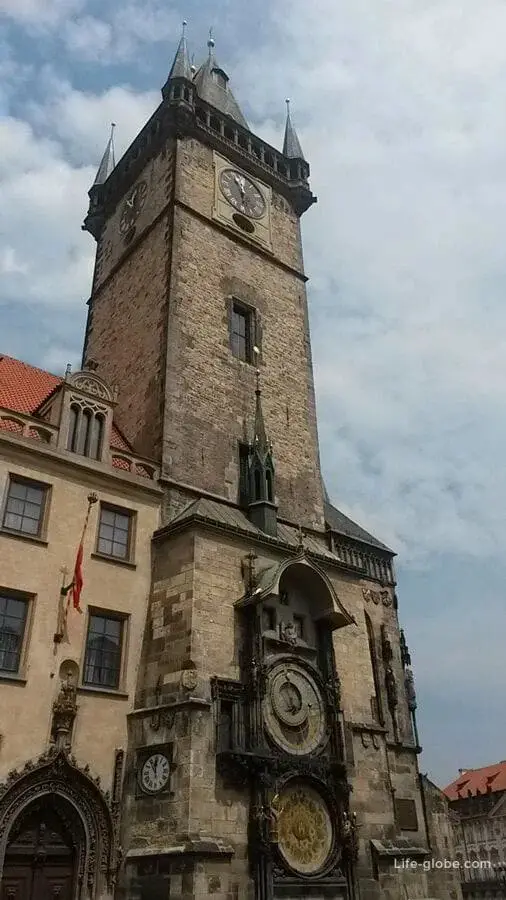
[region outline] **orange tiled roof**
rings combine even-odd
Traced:
[[[449,800],[455,800],[480,794],[493,793],[506,790],[506,761],[502,761],[498,763],[478,769],[470,769],[460,774],[458,778],[445,788],[443,789],[443,793],[447,796]]]
[[[62,378],[16,359],[3,355],[0,359],[0,406],[15,412],[33,415],[39,407],[62,382]],[[113,425],[111,440],[111,447],[131,453],[131,448],[117,427]],[[5,423],[8,430],[17,430],[13,427],[9,428],[9,423]]]

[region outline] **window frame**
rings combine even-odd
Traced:
[[[241,362],[251,365],[255,364],[255,356],[253,348],[258,345],[258,325],[257,312],[256,308],[234,296],[229,298],[230,305],[229,308],[229,344],[231,353],[234,358]],[[240,334],[234,330],[234,315],[240,315],[244,316],[245,322],[245,357],[238,355],[235,351],[236,342],[234,340],[234,335]]]
[[[2,508],[0,523],[0,531],[6,534],[24,539],[45,542],[46,538],[49,514],[49,510],[52,486],[46,482],[42,482],[15,472],[9,472],[7,476]],[[13,528],[5,524],[6,517],[9,511],[7,509],[10,497],[11,488],[14,484],[19,484],[28,487],[36,488],[42,490],[42,500],[40,506],[40,516],[38,522],[38,531],[34,533]]]
[[[25,611],[23,629],[20,644],[17,669],[14,671],[2,668],[0,668],[0,681],[25,681],[27,655],[31,635],[35,604],[35,596],[32,594],[6,587],[0,585],[0,598],[16,600],[25,604]]]
[[[135,564],[136,524],[136,511],[125,507],[121,507],[106,501],[100,503],[97,525],[94,556],[120,564],[131,565]],[[127,517],[129,521],[128,529],[127,552],[124,557],[109,554],[100,549],[102,514],[103,511],[108,511],[118,515],[122,515]]]
[[[128,653],[130,615],[121,611],[89,606],[87,610],[85,633],[81,658],[79,684],[79,688],[86,691],[104,692],[115,694],[124,694],[127,668],[126,664]],[[120,647],[117,685],[102,684],[85,680],[91,622],[93,617],[99,617],[120,622],[121,629],[120,634]]]

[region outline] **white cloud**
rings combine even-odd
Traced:
[[[26,25],[45,26],[54,26],[63,19],[77,12],[84,4],[85,0],[0,0],[0,12],[9,18]]]
[[[0,142],[3,148],[0,163],[0,269],[2,276],[0,304],[14,301],[36,307],[63,308],[78,308],[89,294],[95,245],[90,236],[81,234],[81,223],[87,210],[87,194],[107,139],[109,122],[113,114],[118,123],[118,154],[123,151],[152,110],[153,95],[136,94],[130,89],[115,88],[100,96],[87,95],[74,91],[66,84],[60,85],[48,107],[32,106],[30,110],[31,121],[53,137],[40,136],[28,122],[11,117],[0,122]],[[73,154],[76,162],[69,162]]]
[[[289,93],[303,148],[312,166],[312,185],[320,201],[303,219],[311,299],[323,455],[330,492],[366,525],[418,563],[438,550],[487,557],[501,555],[506,536],[506,480],[502,474],[502,446],[506,438],[506,311],[503,298],[506,270],[503,243],[506,221],[506,123],[502,114],[506,85],[500,36],[506,26],[506,7],[498,0],[486,0],[477,19],[475,4],[455,0],[420,5],[413,0],[379,5],[370,0],[335,7],[331,0],[317,0],[311,7],[283,0],[271,8],[271,41],[253,49],[236,64],[241,94],[252,99],[258,122],[269,140],[282,141],[267,118],[282,107],[282,96]],[[272,88],[265,96],[266,72]]]

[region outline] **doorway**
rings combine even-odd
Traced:
[[[15,822],[9,835],[4,864],[0,890],[0,900],[73,900],[75,881],[76,848],[73,844],[72,831],[51,795],[47,795],[35,803],[30,805]]]

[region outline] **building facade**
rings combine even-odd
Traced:
[[[90,370],[60,379],[4,356],[0,358],[0,727],[0,863],[2,870],[2,899],[21,900],[29,896],[70,898],[76,890],[98,897],[112,896],[116,874],[120,824],[119,789],[123,776],[129,710],[133,708],[151,580],[150,548],[152,532],[159,525],[160,494],[153,465],[135,456],[113,423],[114,396],[108,386]],[[76,554],[83,536],[83,613],[68,604]]]
[[[334,508],[325,492],[320,467],[300,218],[316,202],[309,185],[309,169],[288,112],[283,150],[279,152],[250,131],[209,40],[207,60],[196,70],[190,64],[184,35],[154,114],[116,166],[111,137],[91,192],[85,227],[98,242],[81,372],[60,386],[61,397],[96,379],[108,393],[110,426],[123,442],[127,471],[113,469],[113,451],[91,469],[110,485],[104,504],[114,512],[132,508],[147,527],[137,541],[136,567],[117,568],[106,589],[106,563],[97,544],[89,560],[86,604],[132,617],[124,673],[97,696],[83,693],[82,731],[52,742],[49,712],[38,709],[43,761],[35,764],[36,743],[12,732],[10,751],[0,756],[10,817],[0,821],[5,843],[17,850],[16,793],[36,781],[43,798],[54,793],[54,833],[65,834],[66,796],[55,770],[73,782],[72,802],[76,818],[64,899],[100,897],[243,900],[459,897],[454,888],[429,878],[423,867],[402,866],[402,860],[426,861],[431,852],[430,824],[416,762],[419,751],[411,659],[399,623],[392,550]],[[63,437],[51,438],[71,479],[90,463],[77,460],[70,433],[83,416],[62,401]],[[80,700],[87,676],[85,622],[73,617],[75,689]],[[19,880],[14,895],[4,873],[2,899],[40,900],[31,882]],[[52,656],[50,633],[56,609],[47,598],[41,673]],[[35,791],[25,803],[31,827],[40,831],[44,807]],[[18,702],[29,717],[28,687],[37,695],[40,679],[29,677]],[[8,593],[19,590],[23,561],[4,577]],[[62,528],[69,546],[79,541],[74,517]],[[31,411],[38,420],[55,422],[44,403]],[[101,521],[94,503],[89,521],[101,540]],[[92,874],[84,879],[81,859],[93,860]],[[83,824],[91,803],[95,832]],[[89,479],[82,477],[86,488],[72,502],[84,505]],[[23,590],[38,593],[36,572]],[[24,445],[29,438],[9,435],[6,439]],[[75,447],[94,446],[90,436]]]
[[[478,769],[459,769],[459,777],[444,789],[452,814],[456,856],[461,863],[463,896],[475,900],[488,900],[506,897],[506,761]]]

